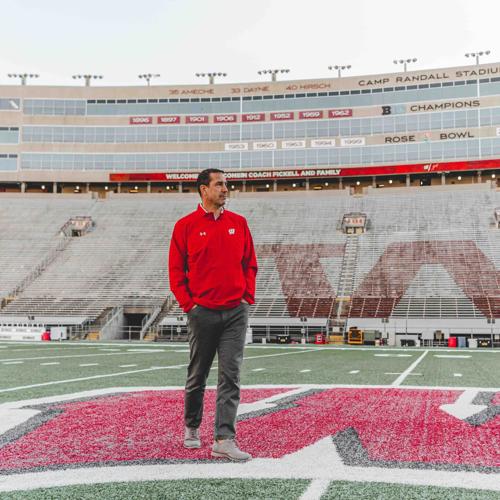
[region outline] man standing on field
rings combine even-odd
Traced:
[[[244,217],[224,209],[228,191],[224,172],[217,169],[206,169],[199,174],[196,185],[202,200],[195,211],[179,220],[174,227],[170,245],[169,260],[170,288],[188,317],[188,336],[190,347],[190,359],[185,390],[185,424],[184,447],[189,448],[201,448],[199,432],[203,411],[203,401],[207,378],[215,355],[218,354],[218,377],[214,442],[211,456],[227,458],[234,461],[245,461],[251,459],[251,455],[240,450],[235,441],[235,427],[237,411],[240,399],[240,376],[248,317],[248,306],[254,303],[257,263],[250,231]]]

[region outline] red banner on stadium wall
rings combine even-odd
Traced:
[[[272,121],[289,120],[293,120],[294,118],[294,112],[288,111],[286,112],[276,112],[270,113],[270,118]]]
[[[149,116],[135,116],[129,118],[129,124],[134,125],[152,124],[153,122],[153,118]]]
[[[219,115],[214,115],[213,119],[214,123],[221,123],[236,122],[237,120],[237,115],[235,114],[221,114]]]
[[[248,113],[246,114],[242,114],[242,121],[245,122],[257,122],[264,121],[265,119],[265,113]]]
[[[325,114],[323,110],[298,111],[298,119],[302,120],[307,119],[323,119]],[[270,121],[295,120],[295,115],[293,111],[285,111],[281,112],[274,112],[270,113]],[[219,114],[213,116],[212,123],[234,123],[238,121],[238,114]],[[241,122],[261,122],[266,120],[265,113],[260,112],[258,113],[246,113],[241,115]],[[185,124],[192,124],[209,123],[209,115],[187,115],[184,119]],[[134,116],[129,118],[129,125],[148,125],[153,123],[153,116]],[[181,124],[181,116],[167,115],[169,116],[159,116],[155,119],[157,124]],[[328,110],[328,118],[339,118],[352,116],[352,109],[338,109],[334,110]]]
[[[351,117],[353,113],[353,109],[335,109],[333,110],[329,110],[328,113],[328,117],[330,118],[334,118]]]
[[[179,124],[180,122],[180,116],[158,116],[157,119],[157,123],[160,124]]]
[[[185,123],[190,124],[204,124],[208,123],[208,116],[206,115],[192,115],[190,116],[186,116],[185,119]]]
[[[298,115],[299,119],[322,119],[324,115],[322,110],[315,110],[313,111],[299,111]]]
[[[500,168],[500,159],[487,160],[467,161],[458,162],[379,166],[369,167],[334,167],[270,170],[226,170],[226,178],[236,180],[262,180],[310,178],[343,177],[362,177],[436,173],[456,171],[472,171],[494,169]],[[185,172],[141,173],[117,173],[109,174],[110,182],[178,182],[182,181],[191,182],[196,180],[198,171],[184,171]]]

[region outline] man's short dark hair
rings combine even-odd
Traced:
[[[210,181],[210,174],[215,173],[220,173],[224,174],[224,171],[219,169],[213,168],[208,168],[199,173],[196,184],[198,192],[201,197],[201,188],[200,190],[201,185],[205,185],[208,186]]]

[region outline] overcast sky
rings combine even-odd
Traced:
[[[500,62],[500,2],[493,0],[346,0],[100,0],[0,0],[0,84],[12,84],[6,73],[29,72],[41,74],[36,84],[77,85],[70,75],[78,73],[104,74],[103,85],[139,85],[138,73],[161,73],[156,84],[184,84],[203,83],[194,76],[196,72],[219,71],[228,73],[226,83],[260,81],[265,79],[256,70],[271,68],[290,68],[287,79],[320,78],[334,76],[326,67],[337,64],[352,64],[350,76],[395,71],[394,58],[418,57],[412,68],[423,69],[462,65],[472,62],[463,56],[467,52],[490,49],[492,53],[481,62]]]

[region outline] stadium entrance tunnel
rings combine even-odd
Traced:
[[[141,340],[141,332],[143,323],[151,311],[143,312],[136,312],[136,307],[131,310],[135,312],[126,312],[129,310],[125,308],[124,315],[124,323],[122,331],[122,339],[133,340]]]
[[[158,308],[145,306],[123,306],[115,309],[108,315],[106,324],[101,329],[101,340],[143,340],[145,332],[156,316],[158,312]]]

